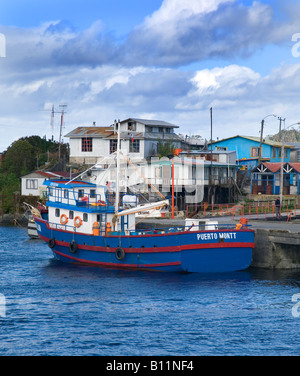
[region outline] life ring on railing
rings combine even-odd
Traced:
[[[76,253],[78,249],[78,245],[77,244],[73,239],[69,245],[69,249],[72,254]]]
[[[123,260],[125,257],[125,252],[123,248],[119,247],[116,250],[115,255],[118,261],[119,260]]]
[[[60,217],[60,222],[62,225],[66,225],[68,222],[68,217],[64,214],[63,213]]]
[[[74,220],[74,223],[75,227],[79,228],[82,224],[82,219],[78,216],[76,216]]]
[[[48,244],[49,248],[52,248],[50,249],[54,248],[54,247],[56,243],[54,238],[50,238],[52,239],[49,239]]]

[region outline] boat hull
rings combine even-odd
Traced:
[[[37,229],[40,238],[47,242],[55,257],[61,261],[108,268],[113,268],[178,272],[188,272],[207,273],[228,272],[247,269],[250,265],[252,260],[252,250],[254,246],[254,230],[219,230],[191,231],[160,233],[153,233],[129,235],[94,236],[76,232],[66,231],[62,228],[52,228],[48,222],[36,217]]]

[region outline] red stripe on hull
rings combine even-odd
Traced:
[[[58,255],[83,264],[90,265],[105,267],[122,268],[127,268],[125,269],[132,268],[136,269],[147,268],[163,267],[174,266],[180,266],[181,262],[180,261],[176,262],[160,263],[150,264],[144,264],[140,265],[136,264],[123,264],[107,262],[101,262],[86,260],[78,258],[68,255],[65,254],[55,250],[53,250],[54,253]]]

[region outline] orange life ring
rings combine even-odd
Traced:
[[[82,219],[78,216],[77,215],[74,219],[74,223],[75,227],[79,228],[82,224]]]
[[[60,222],[62,225],[66,225],[68,222],[68,217],[64,214],[63,213],[60,217]]]

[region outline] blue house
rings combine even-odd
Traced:
[[[271,163],[265,162],[258,165],[251,171],[251,194],[257,194],[278,195],[280,191],[281,163]],[[283,195],[300,195],[300,163],[291,163],[284,163],[282,167],[283,167]]]
[[[244,136],[237,135],[235,136],[213,142],[209,148],[212,146],[213,150],[227,150],[236,151],[237,159],[237,164],[241,166],[245,170],[252,170],[258,164],[260,145],[260,137]],[[262,153],[261,162],[268,162],[272,163],[281,162],[281,149],[282,145],[281,143],[270,140],[263,139],[262,146]],[[290,149],[293,147],[290,145],[284,145],[284,163],[290,162]]]

